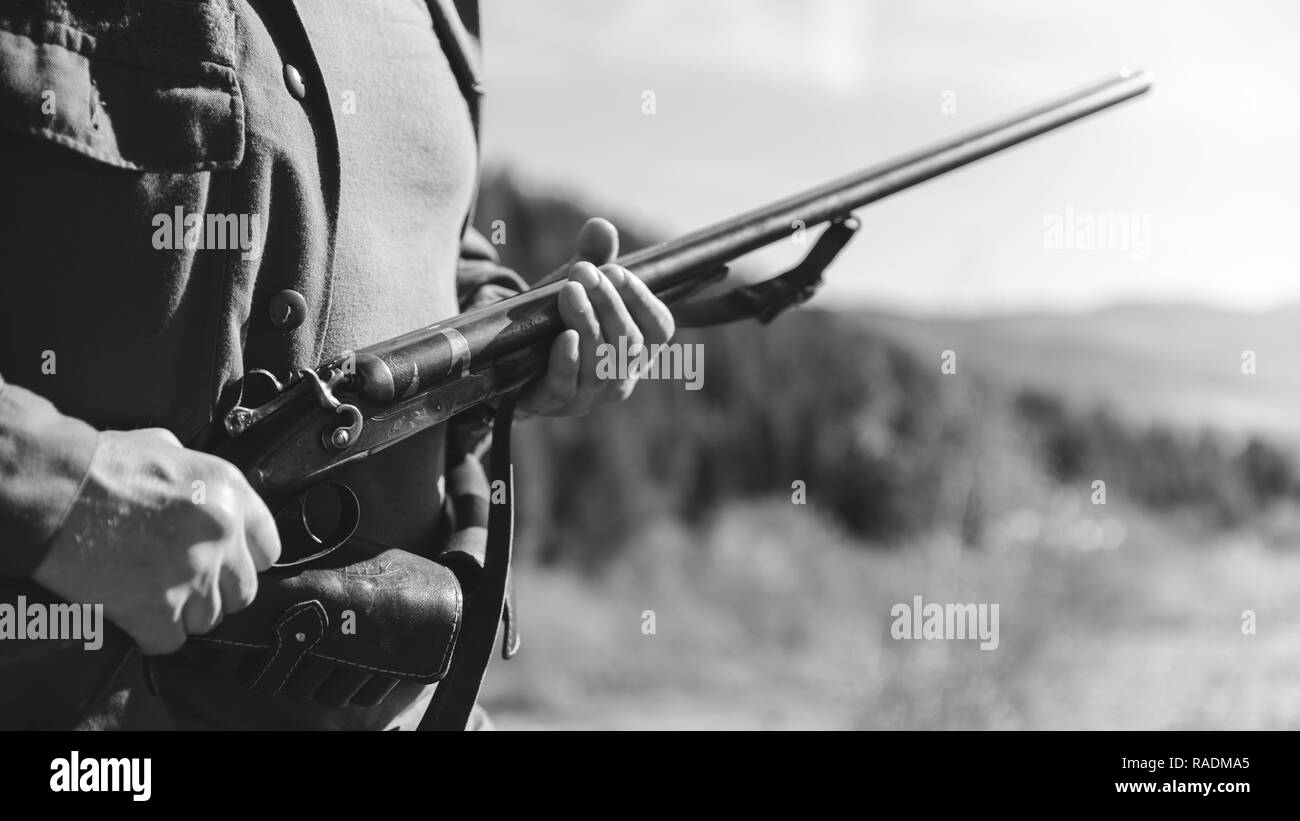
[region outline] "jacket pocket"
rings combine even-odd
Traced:
[[[236,168],[242,161],[244,150],[244,103],[231,57],[235,19],[225,4],[203,0],[152,0],[116,15],[107,12],[121,3],[49,2],[21,16],[10,10],[0,11],[0,124],[13,130],[43,138],[115,167],[138,171],[182,173]]]

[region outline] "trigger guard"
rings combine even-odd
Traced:
[[[334,529],[324,538],[317,535],[312,529],[307,519],[307,498],[310,491],[298,495],[297,500],[299,507],[299,522],[303,532],[316,544],[322,548],[306,556],[288,561],[274,563],[271,568],[285,568],[299,566],[327,556],[347,542],[355,532],[359,524],[360,512],[360,502],[350,487],[339,482],[330,481],[323,484],[334,488],[340,505],[340,518]]]

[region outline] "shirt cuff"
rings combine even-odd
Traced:
[[[29,577],[47,556],[54,535],[60,528],[79,493],[98,442],[98,432],[85,422],[59,413],[53,404],[38,395],[12,384],[5,385],[0,377],[0,576]]]

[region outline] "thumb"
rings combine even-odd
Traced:
[[[597,217],[588,220],[578,232],[576,258],[571,262],[586,261],[599,267],[613,261],[617,257],[619,248],[619,239],[617,230],[613,224],[605,219]]]
[[[578,231],[575,254],[562,265],[535,284],[542,285],[568,277],[571,266],[576,262],[583,261],[589,262],[598,267],[607,264],[617,258],[619,249],[619,239],[617,230],[611,222],[603,218],[595,217],[588,220]]]

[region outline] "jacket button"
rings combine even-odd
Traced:
[[[301,101],[305,99],[306,95],[306,88],[301,73],[296,67],[291,64],[285,63],[283,72],[286,85],[292,96]]]
[[[278,293],[270,300],[269,309],[270,318],[273,325],[283,330],[293,330],[300,326],[306,318],[307,304],[303,295],[295,290],[285,290]]]

